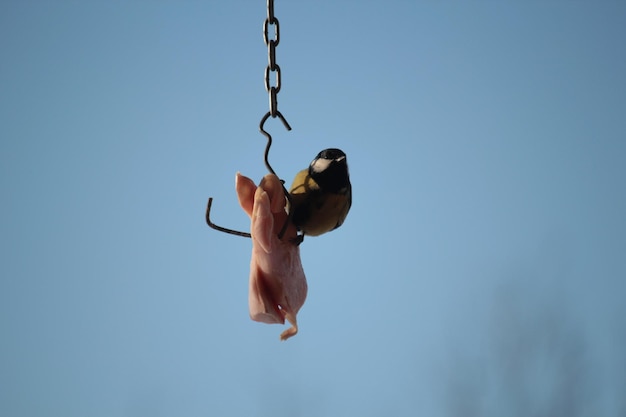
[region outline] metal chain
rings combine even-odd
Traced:
[[[272,118],[279,117],[287,129],[291,131],[291,128],[283,116],[278,110],[278,105],[277,96],[281,88],[281,71],[280,67],[276,62],[276,48],[280,41],[280,29],[279,22],[274,13],[274,0],[267,0],[267,16],[263,24],[263,33],[264,41],[268,49],[268,64],[264,72],[264,82],[265,88],[269,95],[269,114]],[[275,84],[271,86],[270,79],[270,74],[272,71],[275,76]],[[274,26],[274,38],[270,40],[270,26]]]
[[[268,160],[269,152],[272,142],[272,137],[264,128],[264,124],[271,115],[272,118],[279,117],[286,129],[290,131],[291,127],[278,109],[277,95],[281,88],[281,73],[279,65],[276,62],[276,48],[280,41],[280,31],[279,22],[274,13],[274,0],[267,0],[267,16],[263,24],[263,33],[264,41],[268,48],[268,64],[264,72],[264,81],[266,90],[269,95],[269,111],[262,117],[259,127],[260,131],[267,138],[267,144],[265,149],[264,158],[265,164],[270,173],[276,175]],[[291,220],[292,213],[290,212],[278,234],[278,238],[282,239]],[[290,207],[292,206],[291,196],[284,185],[284,181],[281,180],[283,191]],[[274,25],[274,38],[269,40],[269,26]],[[270,85],[270,72],[275,72],[275,85]]]
[[[268,160],[269,152],[272,142],[272,137],[264,128],[265,123],[269,117],[279,117],[286,129],[291,130],[290,126],[283,116],[278,110],[277,95],[281,88],[281,75],[280,68],[276,62],[276,46],[278,46],[280,39],[279,21],[274,14],[274,0],[267,0],[267,17],[264,22],[263,27],[263,31],[264,41],[268,48],[268,64],[264,72],[264,79],[265,87],[269,95],[269,110],[262,118],[259,127],[260,131],[267,139],[267,144],[265,150],[264,157],[265,165],[272,174],[276,175]],[[205,215],[207,224],[212,228],[222,232],[250,238],[251,234],[221,227],[213,223],[210,218],[210,214],[212,203],[212,198],[209,198]],[[278,238],[282,239],[291,220],[291,212],[278,233]],[[283,183],[282,188],[290,207],[291,207],[291,197],[284,185],[284,181],[280,181]],[[275,85],[270,85],[270,72],[275,72]],[[270,25],[274,25],[274,39],[269,39]]]

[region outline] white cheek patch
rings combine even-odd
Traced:
[[[331,164],[331,160],[320,158],[311,162],[311,167],[314,172],[320,173],[327,169],[330,164]]]

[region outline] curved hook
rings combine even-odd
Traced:
[[[244,237],[251,238],[251,234],[246,232],[242,232],[226,228],[216,225],[210,221],[210,212],[213,198],[209,197],[207,205],[206,214],[205,216],[207,224],[212,228],[219,231],[226,233]]]
[[[267,168],[271,174],[276,175],[268,160],[270,150],[272,142],[272,137],[268,132],[264,130],[264,124],[270,116],[274,117],[278,116],[287,130],[291,130],[291,127],[280,112],[276,111],[274,116],[269,112],[266,113],[261,120],[259,127],[260,131],[267,139],[267,143],[264,154],[264,161]],[[210,212],[213,198],[212,200],[211,196],[208,200],[205,218],[209,227],[222,232],[238,236],[250,238],[251,233],[238,231],[222,227],[215,224],[210,220]],[[291,213],[290,213],[278,235],[279,239],[282,239],[291,220]],[[281,182],[284,193],[290,206],[292,205],[291,197],[284,185],[284,181],[282,179]]]
[[[263,117],[260,122],[259,127],[260,131],[267,139],[267,143],[264,154],[264,161],[266,166],[270,173],[277,175],[273,169],[270,164],[268,159],[269,153],[270,148],[272,144],[272,138],[270,134],[264,129],[264,125],[267,120],[272,114],[268,111]],[[276,111],[276,115],[272,117],[278,116],[284,124],[285,128],[289,131],[292,129],[282,114],[278,111]]]
[[[264,128],[265,123],[270,116],[274,117],[278,116],[287,130],[291,130],[290,126],[282,114],[277,109],[274,116],[271,112],[267,112],[263,117],[260,122],[259,128],[261,133],[267,138],[267,143],[264,154],[264,161],[267,168],[270,173],[277,176],[269,162],[269,152],[272,142],[272,137]],[[292,213],[290,209],[289,214],[278,235],[278,239],[282,239],[292,218]],[[283,179],[281,182],[283,190],[290,207],[292,206],[292,202],[291,197],[287,189],[285,188]]]

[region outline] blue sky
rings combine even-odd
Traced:
[[[265,144],[257,125],[269,106],[262,78],[268,55],[262,37],[265,1],[3,2],[0,6],[0,336],[0,414],[10,416],[485,416],[520,415],[617,416],[626,414],[625,250],[626,246],[626,136],[626,7],[622,1],[487,1],[291,2],[276,0],[282,38],[276,54],[283,75],[278,107],[294,129],[288,133],[276,119],[265,124],[276,140],[269,156],[274,168],[287,182],[322,149],[336,146],[347,152],[353,186],[353,207],[345,224],[335,232],[306,240],[300,248],[310,294],[299,316],[300,334],[284,343],[277,339],[283,327],[250,322],[247,310],[247,283],[251,242],[213,231],[203,223],[206,199],[214,196],[214,221],[243,231],[250,225],[233,192],[236,171],[259,180],[265,173],[262,157]]]

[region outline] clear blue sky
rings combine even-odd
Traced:
[[[355,200],[346,224],[329,235],[304,240],[301,251],[310,291],[299,317],[300,334],[284,343],[277,339],[283,327],[253,323],[248,317],[246,294],[251,241],[213,231],[203,223],[206,199],[215,197],[214,220],[227,227],[247,229],[249,219],[238,206],[233,184],[236,171],[260,180],[265,173],[262,157],[265,141],[256,129],[269,104],[262,77],[268,59],[261,32],[265,1],[56,1],[6,1],[0,9],[0,416],[234,416],[622,416],[626,415],[626,214],[626,4],[621,1],[293,1],[275,0],[282,33],[276,57],[283,74],[278,106],[294,129],[288,133],[276,119],[266,124],[275,140],[270,157],[275,169],[287,182],[322,149],[336,146],[347,152]]]

